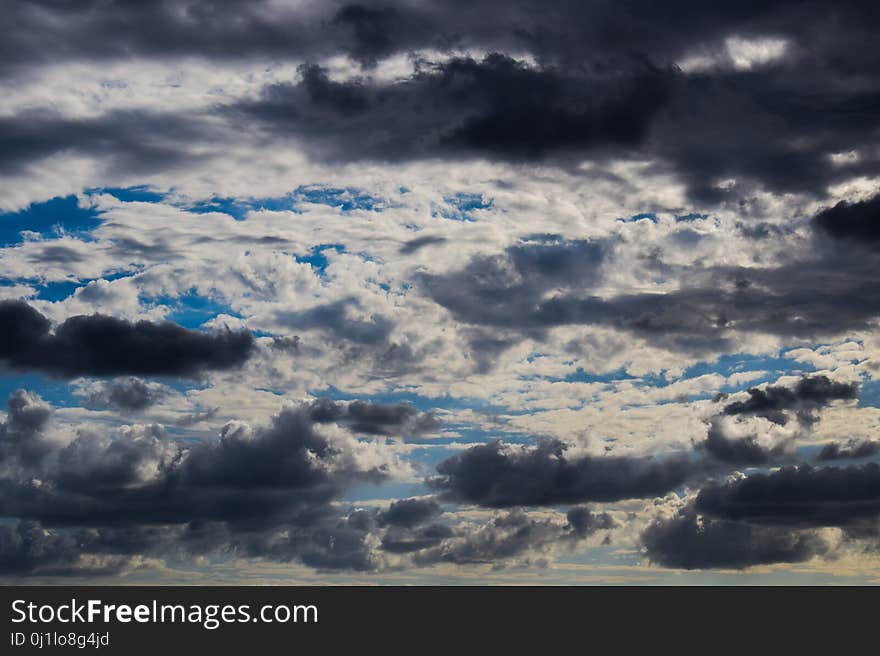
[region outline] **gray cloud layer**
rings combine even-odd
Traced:
[[[880,262],[872,251],[857,252],[818,241],[801,260],[775,267],[730,268],[724,267],[686,269],[680,272],[684,284],[680,289],[663,293],[622,294],[605,298],[596,295],[594,289],[601,276],[603,258],[613,244],[545,239],[528,241],[510,248],[501,256],[475,258],[461,270],[448,274],[423,276],[422,283],[428,295],[451,312],[455,318],[468,324],[540,337],[549,328],[570,325],[601,325],[623,330],[663,348],[697,354],[730,349],[735,333],[758,333],[801,338],[828,337],[870,328],[880,313],[880,296],[873,281],[875,268]]]
[[[345,52],[368,66],[395,53],[469,47],[492,53],[481,61],[461,57],[438,63],[425,62],[413,76],[400,82],[332,81],[315,63],[304,66],[302,83],[268,87],[259,99],[218,110],[229,121],[224,139],[242,139],[241,125],[258,126],[270,138],[298,137],[317,158],[336,161],[367,158],[382,160],[471,156],[512,159],[624,156],[650,159],[684,178],[695,201],[713,203],[735,195],[750,185],[822,195],[833,182],[877,172],[878,81],[873,37],[879,25],[871,3],[861,0],[826,6],[783,1],[749,5],[682,3],[676,9],[660,11],[647,0],[624,6],[561,1],[548,13],[541,3],[459,2],[378,3],[313,5],[200,1],[175,9],[167,2],[81,4],[74,8],[36,1],[17,3],[0,34],[4,75],[15,76],[34,66],[67,60],[103,60],[135,56],[160,59],[191,55],[222,59],[287,56],[312,62]],[[73,150],[113,158],[119,168],[145,172],[190,159],[194,135],[218,134],[216,122],[193,116],[147,116],[132,111],[73,123],[50,113],[5,119],[0,129],[8,166]],[[723,39],[733,36],[777,39],[789,44],[780,58],[764,66],[733,65]],[[674,63],[695,52],[722,64],[688,76],[676,72]],[[828,154],[859,150],[862,156],[840,166],[832,163]],[[524,68],[504,53],[531,53],[538,65]],[[737,178],[740,188],[725,191],[717,182]]]

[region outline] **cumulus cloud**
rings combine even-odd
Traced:
[[[292,407],[276,415],[269,426],[254,428],[243,422],[227,423],[218,439],[186,447],[170,439],[159,424],[127,427],[114,437],[102,432],[82,430],[66,444],[57,444],[15,476],[4,478],[4,515],[65,524],[73,523],[120,524],[182,523],[196,520],[265,522],[330,502],[356,482],[379,482],[402,471],[391,452],[370,454],[352,436],[319,434],[306,409]],[[22,392],[12,398],[11,424],[18,439],[8,445],[15,454],[28,453],[31,443],[41,437],[37,429],[22,431],[16,418],[20,399],[32,405],[40,402]]]
[[[750,434],[743,436],[733,436],[729,435],[725,426],[720,420],[711,420],[705,441],[697,443],[696,448],[709,454],[712,458],[734,465],[759,465],[771,463],[786,452],[788,444],[784,441],[773,444],[763,444],[758,435]]]
[[[880,443],[875,440],[860,440],[850,439],[843,443],[833,442],[824,445],[817,456],[817,460],[823,461],[843,459],[851,459],[868,458],[880,453]]]
[[[556,440],[547,439],[532,447],[517,447],[497,441],[472,447],[440,463],[437,468],[440,475],[432,483],[448,499],[492,507],[527,505],[551,505],[592,501],[608,501],[659,496],[682,485],[699,471],[698,464],[684,456],[651,457],[647,456],[566,456],[566,444]]]
[[[147,381],[134,377],[126,377],[109,381],[92,381],[79,388],[76,393],[83,399],[84,406],[99,409],[113,408],[119,410],[142,411],[158,402],[169,393],[169,388],[159,383]]]
[[[715,517],[771,525],[828,526],[844,526],[880,515],[880,464],[868,463],[843,467],[812,467],[808,465],[788,466],[770,473],[757,473],[741,479],[721,484],[712,484],[701,489],[696,498],[695,507],[697,511]]]
[[[409,471],[390,448],[371,449],[346,432],[319,433],[307,406],[289,407],[274,416],[268,426],[252,427],[240,421],[225,425],[218,439],[187,446],[171,439],[160,424],[125,426],[114,435],[82,429],[66,441],[44,442],[48,405],[22,390],[10,399],[10,409],[2,433],[2,514],[19,520],[19,529],[4,527],[3,558],[26,569],[42,566],[22,536],[33,532],[46,538],[46,561],[73,563],[79,554],[108,553],[120,556],[167,556],[172,553],[231,553],[237,549],[252,555],[318,562],[320,551],[327,567],[359,568],[363,563],[344,562],[346,536],[359,544],[366,536],[355,524],[342,523],[335,503],[350,487],[362,483],[378,483]],[[439,507],[429,501],[413,500],[394,503],[381,516],[381,524],[408,530],[441,513]],[[85,545],[76,536],[80,531],[93,536]],[[279,541],[279,527],[287,527],[284,546]]]
[[[599,531],[618,526],[611,516],[582,507],[572,508],[566,518],[534,518],[521,511],[512,511],[483,522],[443,522],[443,509],[434,497],[395,500],[384,508],[343,512],[336,504],[344,492],[360,482],[378,483],[402,472],[406,467],[390,452],[379,462],[348,435],[319,433],[308,405],[283,409],[268,426],[253,428],[239,421],[225,425],[218,440],[189,446],[175,443],[159,424],[126,426],[114,437],[82,430],[69,441],[35,451],[27,443],[39,440],[48,420],[46,403],[22,391],[12,397],[3,435],[2,513],[17,520],[0,531],[0,574],[9,575],[112,574],[131,566],[136,559],[236,555],[284,561],[296,560],[322,570],[374,570],[448,563],[524,563],[536,555],[572,547]]]
[[[45,439],[44,432],[51,418],[52,408],[37,394],[18,388],[7,401],[7,413],[5,422],[0,423],[0,466],[8,467],[20,462],[27,466],[38,461],[52,448],[50,441]]]
[[[794,410],[800,423],[808,424],[817,421],[814,412],[836,400],[851,400],[858,397],[859,389],[858,383],[845,383],[833,381],[823,375],[807,376],[800,379],[793,388],[778,386],[769,386],[765,388],[751,388],[747,390],[748,398],[742,401],[735,401],[725,406],[722,412],[727,415],[747,415],[763,417],[774,423],[785,425],[788,421],[787,410]]]
[[[392,404],[385,404],[356,401],[345,403],[333,401],[329,399],[318,399],[309,406],[309,412],[312,420],[319,423],[334,422],[346,423],[355,432],[373,435],[389,435],[407,433],[417,434],[433,430],[439,427],[440,423],[432,413],[419,411],[408,403]]]
[[[752,387],[746,390],[747,398],[726,403],[719,414],[710,419],[706,440],[696,443],[695,447],[718,461],[735,465],[766,465],[792,459],[796,440],[809,434],[820,420],[820,412],[835,402],[853,400],[858,397],[860,386],[857,382],[846,383],[833,381],[824,375],[802,376],[792,387],[781,385],[769,385],[763,388]],[[797,417],[798,428],[794,431],[782,431],[792,417]],[[766,420],[770,425],[747,421],[756,417]],[[828,445],[827,455],[832,459],[832,445]]]
[[[781,563],[799,563],[829,553],[831,545],[818,534],[810,531],[793,531],[783,528],[754,526],[750,524],[716,519],[704,519],[691,512],[684,512],[676,516],[653,521],[642,534],[642,542],[650,561],[665,567],[687,569],[709,569],[718,568],[743,569],[751,566]]]

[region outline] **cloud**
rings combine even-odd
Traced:
[[[419,411],[408,403],[392,404],[382,404],[359,401],[353,401],[346,403],[335,402],[329,399],[318,399],[309,406],[309,413],[312,420],[319,423],[335,422],[344,423],[354,432],[372,435],[398,435],[406,433],[418,434],[439,428],[440,423],[432,413]]]
[[[170,167],[188,164],[193,167],[200,158],[193,153],[190,146],[202,140],[219,139],[221,134],[216,127],[194,117],[188,117],[173,113],[159,113],[137,110],[112,112],[99,117],[83,118],[71,118],[48,112],[30,113],[0,118],[0,143],[5,144],[0,157],[0,173],[11,174],[52,157],[72,153],[88,156],[101,160],[111,169],[136,174],[148,174]]]
[[[79,555],[112,555],[118,565],[132,558],[235,554],[303,562],[319,568],[378,569],[382,558],[373,553],[368,535],[382,526],[398,531],[412,531],[442,512],[431,500],[401,500],[359,522],[357,512],[347,518],[336,504],[347,490],[358,484],[377,484],[409,471],[390,448],[362,443],[346,432],[319,433],[307,406],[289,406],[273,417],[268,425],[254,428],[241,421],[226,424],[218,439],[191,444],[173,442],[160,424],[124,426],[114,436],[83,428],[67,440],[44,440],[48,406],[37,397],[21,391],[10,399],[10,410],[0,438],[0,488],[3,492],[0,513],[18,520],[18,528],[4,527],[0,540],[0,560],[6,567],[3,573],[21,575],[63,564],[78,572]],[[36,558],[33,545],[22,537],[33,532],[44,537],[43,558]]]
[[[51,442],[44,437],[44,430],[51,419],[52,409],[39,395],[19,388],[8,398],[6,420],[0,424],[0,467],[10,467],[19,464],[29,466],[37,462],[53,448]]]
[[[284,326],[302,330],[320,330],[328,333],[334,337],[365,345],[374,345],[386,342],[394,329],[394,321],[382,315],[372,314],[367,318],[356,318],[351,315],[352,310],[362,308],[357,298],[347,298],[341,300],[319,305],[306,310],[296,311],[279,310],[276,314],[276,320]]]
[[[611,518],[604,514],[593,514],[587,508],[580,508],[575,512],[570,512],[566,523],[548,519],[536,519],[521,510],[513,510],[497,515],[484,524],[456,534],[441,542],[438,546],[421,551],[414,556],[415,564],[424,565],[439,563],[470,564],[491,564],[498,567],[513,561],[520,565],[543,564],[547,555],[561,548],[572,548],[581,540],[600,530],[611,528],[615,525]]]
[[[666,350],[702,356],[734,349],[738,335],[757,334],[804,338],[840,336],[850,331],[870,329],[880,314],[880,294],[871,281],[879,261],[873,253],[856,258],[838,251],[809,251],[791,263],[765,267],[698,266],[670,270],[681,283],[677,289],[634,293],[598,293],[604,270],[612,267],[613,242],[576,242],[544,240],[515,245],[498,256],[477,256],[460,271],[420,277],[425,292],[459,321],[500,331],[509,330],[540,339],[548,329],[566,326],[598,326],[626,332]]]
[[[697,450],[704,451],[713,458],[719,461],[736,465],[760,465],[772,462],[784,454],[788,445],[785,442],[771,445],[763,444],[756,435],[747,435],[743,437],[733,437],[728,435],[722,422],[713,419],[710,424],[706,440],[696,445]]]
[[[814,220],[819,229],[836,239],[847,240],[855,244],[866,244],[873,245],[880,241],[880,195],[876,195],[867,200],[851,202],[841,201],[831,208],[827,208],[818,213]]]
[[[591,511],[587,506],[577,506],[572,508],[568,511],[566,516],[569,524],[577,535],[582,537],[593,533],[599,530],[610,530],[618,525],[612,517],[607,513],[598,513]]]
[[[51,574],[63,574],[76,570],[75,565],[79,559],[79,544],[74,536],[51,533],[46,531],[36,522],[18,522],[13,525],[0,525],[0,575],[14,575],[41,572]],[[116,567],[108,571],[103,573],[115,573]]]
[[[2,301],[0,305],[0,361],[12,369],[41,371],[57,377],[133,375],[195,376],[204,371],[230,369],[242,365],[254,349],[254,340],[249,332],[223,332],[212,334],[193,331],[169,322],[157,323],[142,321],[135,323],[105,315],[77,316],[65,320],[52,331],[49,320],[23,301]]]
[[[763,388],[752,387],[747,390],[748,398],[727,403],[718,414],[710,418],[707,439],[695,445],[696,450],[705,452],[717,461],[735,465],[765,465],[795,458],[792,447],[795,440],[812,431],[820,418],[819,411],[839,400],[855,400],[860,392],[860,384],[833,381],[824,375],[808,375],[800,378],[794,386],[770,385]],[[777,428],[787,426],[792,415],[798,419],[799,433],[781,432]],[[769,430],[747,419],[759,417],[773,424]],[[729,418],[736,418],[733,424]]]
[[[0,35],[3,56],[0,74],[16,82],[37,68],[74,62],[206,60],[220,64],[251,62],[262,70],[279,61],[303,64],[299,82],[272,83],[257,97],[237,97],[220,84],[202,113],[153,115],[138,108],[75,121],[44,111],[6,118],[0,127],[8,171],[16,159],[33,163],[57,153],[74,153],[111,161],[108,171],[159,171],[167,167],[224,157],[230,146],[293,137],[317,160],[336,162],[482,157],[505,161],[551,160],[566,166],[585,157],[604,162],[611,156],[649,161],[672,172],[686,183],[692,201],[706,204],[737,200],[755,187],[824,196],[835,183],[880,171],[874,135],[877,89],[869,79],[875,63],[872,46],[878,22],[865,1],[837,6],[708,7],[688,2],[670,15],[642,0],[626,8],[563,2],[549,16],[535,0],[503,7],[505,19],[499,22],[497,0],[466,3],[299,3],[253,2],[244,7],[198,1],[182,12],[169,11],[163,2],[112,3],[98,12],[31,2],[19,3]],[[410,63],[396,76],[373,75],[384,62],[392,69],[408,58]],[[832,156],[850,151],[859,156],[836,164]],[[347,70],[340,80],[329,75],[333,64]],[[224,143],[212,156],[198,146]],[[125,85],[126,81],[111,79],[102,85]]]
[[[845,526],[868,519],[875,520],[880,514],[880,464],[868,463],[860,466],[814,468],[809,465],[789,466],[770,473],[756,473],[742,479],[720,484],[711,484],[700,490],[695,502],[695,510],[713,517],[770,525],[805,526]]]
[[[355,58],[366,64],[375,64],[377,59],[393,53],[400,41],[405,38],[406,31],[416,30],[422,32],[425,28],[418,13],[403,7],[387,6],[371,6],[367,4],[346,4],[338,9],[333,18],[333,24],[349,29],[353,38],[349,52]]]
[[[11,398],[8,425],[17,433],[13,441],[3,432],[0,513],[17,520],[0,531],[0,574],[11,575],[115,574],[143,558],[189,558],[200,555],[235,556],[299,562],[321,570],[375,570],[425,566],[437,563],[483,563],[530,562],[532,556],[574,546],[594,533],[618,526],[611,516],[582,507],[571,508],[565,520],[530,517],[518,509],[480,523],[442,523],[443,509],[434,497],[395,500],[383,508],[346,512],[336,504],[350,487],[364,482],[379,483],[403,470],[390,451],[384,457],[345,434],[317,432],[310,405],[292,406],[280,411],[266,427],[252,428],[241,422],[227,423],[218,440],[189,445],[176,443],[156,424],[123,427],[115,437],[82,429],[70,441],[56,441],[36,452],[28,448],[47,427],[46,403],[22,391]]]
[[[763,417],[777,424],[785,425],[789,418],[784,411],[794,409],[799,420],[804,424],[814,423],[817,419],[814,414],[816,410],[828,405],[835,400],[852,400],[858,397],[859,383],[844,383],[833,381],[824,375],[802,377],[793,388],[778,386],[769,386],[763,389],[751,388],[747,390],[749,398],[743,401],[736,401],[727,405],[723,409],[724,415],[742,415]]]
[[[491,326],[500,329],[508,328],[536,333],[554,325],[568,323],[566,316],[548,311],[547,293],[557,288],[585,287],[600,280],[602,272],[601,267],[614,245],[608,242],[580,240],[574,241],[549,236],[525,241],[508,248],[499,256],[477,256],[460,271],[441,275],[423,275],[421,281],[427,293],[432,299],[452,312],[457,319],[471,324]],[[472,345],[484,348],[482,333],[476,333]]]
[[[740,568],[763,564],[802,562],[818,556],[831,557],[842,543],[839,538],[822,531],[827,528],[841,528],[844,542],[875,536],[877,520],[880,515],[880,467],[875,463],[842,467],[831,466],[816,468],[809,465],[787,466],[771,472],[736,476],[706,485],[674,515],[656,517],[642,534],[641,539],[649,559],[663,566],[689,569]]]
[[[816,533],[809,531],[793,531],[783,528],[754,526],[750,524],[724,520],[700,518],[692,512],[686,511],[673,517],[653,521],[642,534],[641,539],[649,560],[664,567],[688,569],[714,569],[719,568],[742,569],[752,566],[780,563],[798,563],[829,553],[831,546]]]
[[[254,428],[239,421],[225,425],[219,439],[188,446],[171,441],[159,424],[123,428],[116,437],[91,430],[81,430],[66,444],[54,444],[52,450],[42,449],[41,458],[29,458],[27,469],[3,479],[4,498],[0,505],[5,515],[60,525],[130,525],[203,521],[244,522],[260,526],[302,512],[317,512],[355,483],[379,482],[398,472],[400,466],[387,449],[368,449],[346,434],[327,436],[317,432],[306,408],[290,407],[273,417],[268,427]],[[12,420],[16,440],[3,440],[15,455],[27,454],[42,437],[38,431],[22,432]],[[12,398],[16,405],[22,398],[32,406],[40,401],[23,393]]]
[[[2,277],[0,312],[0,369],[36,380],[37,390],[12,394],[0,438],[0,573],[122,573],[150,559],[296,562],[323,571],[385,572],[438,565],[540,566],[560,554],[598,543],[643,498],[686,495],[681,512],[658,520],[643,536],[649,559],[666,567],[739,567],[837,556],[825,537],[877,533],[872,469],[834,467],[839,459],[874,459],[872,390],[880,300],[877,220],[879,166],[877,12],[866,0],[837,3],[609,3],[467,0],[301,2],[194,0],[173,9],[163,0],[82,4],[25,0],[10,8],[0,28],[0,205],[16,211],[3,221]],[[364,495],[391,496],[397,481],[421,496],[377,503]],[[773,377],[783,380],[710,400],[717,391]],[[636,565],[632,529],[615,558]],[[383,399],[384,403],[313,398],[323,388],[337,397]],[[793,378],[805,362],[826,373]],[[138,413],[143,423],[119,426],[119,415]],[[641,529],[647,518],[634,510],[626,520]],[[280,398],[309,399],[277,411]],[[38,395],[64,399],[55,411]],[[41,203],[59,194],[74,203]]]
[[[498,441],[472,447],[438,464],[437,469],[440,476],[431,482],[447,499],[490,507],[533,506],[600,501],[604,502],[657,496],[679,487],[698,472],[698,466],[690,459],[680,456],[657,457],[589,456],[567,457],[565,443],[547,439],[532,447],[517,448]]]
[[[93,381],[85,385],[76,391],[77,395],[81,397],[86,407],[101,409],[112,408],[127,411],[142,411],[162,400],[169,392],[168,388],[158,383],[146,381],[135,377],[125,377],[108,381]]]
[[[646,65],[636,69],[589,74],[564,69],[530,67],[507,56],[493,52],[480,61],[470,58],[454,58],[425,67],[405,81],[371,86],[359,80],[334,82],[316,65],[302,68],[303,81],[296,85],[278,85],[268,88],[260,100],[240,103],[234,111],[272,133],[295,135],[311,146],[316,156],[332,160],[371,159],[395,161],[423,158],[485,155],[506,160],[535,160],[554,154],[617,146],[624,148],[636,147],[645,138],[652,119],[666,101],[672,73]],[[385,128],[393,120],[395,131]]]
[[[442,510],[436,500],[430,498],[424,499],[404,499],[392,502],[387,510],[381,516],[381,521],[390,525],[410,528],[420,525],[441,514]]]
[[[851,439],[843,443],[833,442],[825,444],[817,456],[817,460],[824,461],[843,459],[855,459],[872,457],[880,452],[880,442],[869,440],[859,440]]]

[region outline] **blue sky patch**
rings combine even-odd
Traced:
[[[297,262],[309,264],[318,275],[323,277],[329,264],[329,260],[324,252],[332,250],[338,253],[346,252],[344,244],[322,244],[316,246],[311,249],[308,255],[300,256],[296,256]]]
[[[18,212],[0,214],[0,246],[6,247],[22,243],[24,239],[21,231],[30,231],[42,237],[58,237],[65,234],[84,239],[88,239],[88,233],[100,225],[99,213],[93,209],[80,207],[76,196],[71,195],[64,197],[57,197],[41,203],[34,203],[27,208]]]
[[[58,407],[76,407],[80,405],[80,400],[72,394],[72,389],[68,382],[51,378],[38,373],[7,372],[0,374],[0,408],[5,412],[7,399],[18,389],[24,389],[38,394],[53,406]]]
[[[653,223],[658,223],[658,218],[655,213],[640,213],[627,218],[618,218],[617,221],[623,223],[636,223],[643,220],[647,220]]]
[[[482,194],[462,193],[443,197],[445,205],[435,205],[432,210],[432,216],[461,221],[474,221],[473,212],[480,210],[486,210],[494,207],[494,200],[485,198]]]
[[[165,318],[187,328],[193,329],[198,328],[208,321],[221,314],[225,314],[233,316],[239,316],[227,304],[199,294],[192,290],[186,294],[176,297],[162,295],[154,297],[142,297],[141,302],[156,305],[164,305],[173,309]]]
[[[119,188],[98,188],[87,190],[87,193],[104,193],[109,194],[124,202],[143,202],[154,203],[163,201],[166,197],[165,194],[155,191],[146,185],[140,185],[131,187]]]

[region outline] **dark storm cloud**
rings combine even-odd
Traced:
[[[360,468],[345,442],[333,441],[317,432],[306,408],[289,408],[276,415],[269,426],[254,429],[236,422],[223,427],[219,440],[188,446],[171,441],[160,425],[130,427],[114,437],[82,430],[66,446],[53,442],[50,449],[43,448],[39,457],[22,458],[41,437],[39,431],[22,432],[13,412],[19,405],[10,405],[10,420],[16,440],[4,439],[3,466],[25,461],[24,469],[9,470],[0,482],[3,492],[0,509],[3,515],[63,526],[136,526],[184,523],[194,521],[215,521],[265,527],[282,520],[292,523],[296,517],[307,523],[329,511],[325,506],[355,483],[382,482],[388,475],[382,463]],[[40,402],[31,398],[29,404]]]
[[[109,376],[123,374],[193,376],[207,370],[222,370],[240,366],[247,360],[254,347],[254,340],[250,332],[223,332],[212,334],[189,330],[173,323],[133,322],[98,314],[68,318],[52,331],[49,320],[23,301],[2,301],[0,305],[0,362],[14,370],[35,370],[61,377],[90,376]]]
[[[590,242],[534,243],[513,246],[497,256],[477,256],[461,270],[444,275],[424,275],[419,279],[426,293],[463,323],[540,338],[548,328],[569,325],[601,325],[630,333],[660,347],[698,355],[714,353],[735,347],[735,333],[758,333],[801,338],[833,337],[852,331],[870,329],[880,314],[880,288],[874,283],[880,260],[872,251],[855,257],[845,250],[818,244],[800,260],[774,267],[739,268],[735,267],[687,268],[678,271],[684,285],[677,290],[660,293],[622,294],[605,298],[594,295],[603,261],[613,246]]]
[[[863,9],[855,2],[833,12],[837,28],[829,39],[829,17],[823,9],[777,5],[763,17],[692,6],[683,24],[694,23],[695,30],[680,32],[647,5],[640,17],[604,6],[599,12],[566,4],[556,11],[573,22],[544,25],[537,7],[515,32],[519,47],[505,40],[471,22],[459,31],[463,41],[483,38],[483,48],[494,53],[481,61],[461,58],[423,67],[409,80],[378,85],[366,81],[332,82],[314,66],[307,69],[302,84],[270,88],[261,100],[239,107],[244,115],[255,118],[270,132],[305,136],[315,156],[332,159],[404,160],[413,158],[475,156],[509,160],[580,157],[633,156],[648,159],[680,175],[695,203],[712,204],[747,195],[756,186],[779,192],[799,192],[822,196],[830,184],[860,175],[871,175],[880,170],[876,149],[880,119],[880,85],[864,62],[872,57]],[[788,39],[790,53],[774,65],[747,70],[719,69],[692,75],[676,74],[671,65],[687,46],[725,61],[723,39],[734,35]],[[357,6],[346,10],[352,24],[374,37],[363,42],[367,58],[389,52],[402,13],[385,7]],[[504,54],[510,50],[540,52],[536,68],[518,64]],[[503,29],[526,17],[505,4]],[[643,31],[651,15],[657,22],[643,39],[630,41],[625,35]],[[861,157],[835,163],[828,156],[858,150]],[[597,26],[611,24],[615,39],[611,44]],[[843,46],[851,33],[862,36],[850,52]],[[479,15],[482,2],[462,14]],[[736,180],[732,188],[721,188],[723,180]],[[839,79],[852,79],[853,85],[840,85]],[[383,130],[393,119],[395,132]],[[754,20],[753,31],[740,29]],[[697,31],[706,40],[694,43]]]
[[[442,509],[434,499],[419,499],[415,498],[400,500],[392,503],[387,510],[381,516],[381,521],[391,525],[411,528],[424,523],[442,513]]]
[[[302,82],[306,95],[314,106],[336,112],[343,115],[357,114],[366,110],[369,105],[366,88],[362,83],[358,82],[343,83],[331,81],[327,76],[325,71],[316,65],[308,65],[300,68]],[[283,93],[282,88],[276,87],[273,92],[279,95]],[[290,108],[295,114],[297,109]]]
[[[532,517],[514,510],[483,523],[443,521],[444,511],[435,498],[401,499],[379,509],[345,511],[337,502],[354,485],[387,481],[389,462],[358,465],[351,442],[324,436],[315,429],[311,406],[290,407],[276,415],[268,426],[254,429],[236,421],[225,426],[218,440],[189,445],[174,443],[159,425],[128,427],[112,437],[82,430],[68,443],[50,441],[47,448],[31,449],[47,425],[49,408],[38,398],[21,391],[13,396],[0,447],[0,514],[18,522],[0,528],[0,574],[8,576],[82,574],[111,574],[136,565],[139,558],[244,557],[300,562],[320,570],[372,571],[389,567],[425,566],[440,562],[501,564],[558,548],[571,548],[591,534],[617,526],[611,516],[581,507],[571,508],[565,521]],[[403,560],[389,565],[388,556]]]
[[[843,459],[853,459],[868,458],[880,453],[880,442],[871,440],[859,440],[851,439],[844,443],[833,442],[825,444],[817,456],[817,460],[824,461]]]
[[[821,27],[825,36],[813,46],[845,71],[844,63],[858,54],[867,59],[855,69],[870,71],[875,58],[869,47],[876,16],[867,2],[838,2],[832,7],[785,0],[761,3],[743,3],[730,0],[710,4],[686,2],[663,8],[648,0],[637,0],[624,5],[560,0],[551,9],[536,0],[511,4],[500,0],[439,0],[419,2],[285,3],[256,0],[245,4],[231,0],[192,0],[183,4],[164,0],[59,3],[46,0],[26,0],[11,7],[2,31],[2,59],[8,66],[56,61],[61,57],[90,59],[126,56],[200,55],[217,58],[239,58],[258,54],[303,56],[347,52],[366,62],[418,48],[475,47],[532,52],[542,60],[567,62],[642,53],[670,60],[693,46],[707,45],[732,34],[766,34],[795,37],[806,42]]]
[[[497,52],[480,61],[460,57],[424,68],[405,81],[376,87],[362,81],[334,82],[317,66],[302,67],[302,83],[269,87],[261,99],[238,105],[239,115],[256,121],[269,131],[285,130],[301,137],[321,156],[336,159],[364,158],[384,160],[481,155],[515,160],[540,158],[554,152],[575,152],[593,148],[636,147],[645,137],[651,119],[666,102],[672,73],[645,65],[620,72],[609,71],[587,75],[564,70],[530,68]],[[393,122],[395,130],[386,129]]]
[[[704,487],[696,497],[695,508],[698,512],[723,519],[740,520],[769,525],[812,526],[845,526],[868,519],[875,520],[880,514],[880,465],[870,463],[856,466],[814,468],[808,465],[785,467],[769,474],[757,473],[742,479],[722,484],[714,484]]]
[[[666,164],[686,182],[691,202],[707,205],[746,197],[755,186],[779,193],[795,192],[823,196],[830,185],[860,175],[873,176],[880,168],[880,159],[868,153],[863,159],[835,166],[830,158],[831,154],[858,150],[877,141],[880,118],[880,85],[873,84],[867,89],[835,89],[835,76],[823,53],[811,52],[795,63],[757,71],[718,72],[689,76],[677,87],[667,108],[652,126],[652,143],[645,151],[658,161]],[[732,187],[724,189],[718,184],[724,180],[735,181]]]
[[[345,422],[353,432],[374,435],[397,435],[409,432],[416,434],[439,428],[439,422],[432,413],[419,411],[409,403],[383,404],[358,401],[344,402],[336,402],[329,399],[318,399],[309,406],[310,419],[318,423]]]
[[[652,522],[642,534],[641,539],[649,560],[664,567],[688,569],[705,569],[722,568],[741,569],[757,565],[802,562],[829,552],[830,546],[813,531],[793,531],[786,528],[759,526],[738,522],[697,517],[692,511],[687,510],[671,518],[658,519]]]
[[[858,383],[844,383],[833,381],[824,375],[802,377],[793,388],[781,386],[768,386],[764,388],[751,388],[747,390],[749,398],[742,401],[736,401],[727,405],[723,409],[724,415],[742,415],[763,417],[777,424],[784,425],[788,422],[787,410],[794,410],[802,423],[813,423],[816,419],[814,412],[836,400],[850,400],[858,398],[859,388]]]
[[[347,414],[352,423],[352,431],[374,434],[386,434],[391,430],[399,430],[408,427],[417,433],[435,428],[440,424],[431,414],[420,412],[410,405],[404,404],[393,405],[377,404],[356,401],[348,404],[347,409]]]
[[[46,532],[38,522],[18,522],[13,525],[0,525],[0,576],[11,575],[45,574],[49,575],[80,574],[115,574],[119,568],[113,563],[108,563],[98,571],[90,571],[75,567],[79,558],[81,544],[74,535]]]
[[[300,54],[307,50],[321,49],[319,37],[314,28],[320,17],[313,18],[264,0],[258,0],[244,4],[231,0],[199,0],[183,3],[154,0],[133,3],[120,0],[62,3],[40,0],[27,0],[10,6],[3,29],[0,50],[6,68],[53,62],[63,59],[95,59],[140,56],[166,57],[174,55],[201,55],[221,58],[263,54]]]
[[[817,530],[826,527],[841,527],[846,541],[866,537],[875,538],[880,517],[880,465],[869,463],[863,465],[812,467],[808,465],[789,466],[767,473],[756,473],[706,485],[693,500],[675,516],[655,519],[642,534],[642,543],[652,561],[667,567],[694,569],[721,567],[741,568],[762,564],[800,562],[816,556],[831,555],[833,547]]]
[[[577,508],[577,523],[532,517],[520,510],[509,511],[483,522],[458,524],[420,523],[415,526],[382,526],[383,511],[358,509],[342,515],[325,507],[304,521],[280,522],[273,528],[263,529],[196,520],[183,525],[111,527],[51,527],[26,519],[0,528],[0,576],[17,577],[36,575],[107,575],[144,565],[137,558],[190,558],[194,556],[261,558],[281,562],[298,561],[322,571],[369,571],[427,566],[440,563],[505,565],[544,564],[546,555],[561,548],[571,550],[594,533],[616,527],[616,523],[604,513],[592,513],[588,508]]]
[[[151,383],[135,377],[127,377],[108,381],[101,381],[88,388],[84,395],[84,402],[86,406],[99,409],[108,408],[115,408],[120,410],[141,411],[159,402],[166,394],[168,390],[159,384]]]
[[[815,219],[816,225],[822,230],[836,239],[850,240],[854,243],[876,245],[880,240],[880,194],[867,200],[854,202],[841,201],[836,205],[820,212]]]
[[[519,449],[507,446],[499,441],[472,447],[441,462],[437,467],[440,476],[430,482],[446,499],[492,507],[551,505],[592,501],[613,501],[662,495],[680,486],[697,473],[699,465],[687,458],[679,456],[660,457],[566,456],[566,445],[556,440],[544,440],[536,446]]]
[[[375,570],[386,566],[383,554],[407,555],[433,548],[450,538],[462,539],[469,533],[438,522],[443,510],[433,498],[400,499],[382,509],[345,511],[338,500],[355,485],[386,482],[397,462],[392,456],[372,457],[360,465],[358,442],[350,436],[322,435],[315,423],[347,415],[352,404],[307,404],[285,408],[265,426],[253,428],[241,422],[227,423],[216,440],[185,444],[172,441],[160,425],[122,427],[115,437],[81,429],[68,442],[45,439],[51,408],[34,395],[20,390],[9,400],[9,411],[0,433],[0,515],[18,520],[0,532],[0,574],[15,576],[34,574],[109,574],[137,564],[139,557],[184,558],[199,556],[264,558],[283,562],[297,561],[322,570]],[[395,406],[381,407],[379,418],[366,403],[354,415],[396,422]],[[600,518],[586,523],[598,529],[608,523]]]
[[[334,161],[369,158],[383,160],[471,156],[510,160],[549,158],[566,164],[581,158],[636,157],[679,174],[695,202],[711,203],[737,199],[757,186],[780,192],[796,191],[822,196],[833,182],[880,172],[877,144],[880,113],[880,85],[875,74],[880,62],[874,47],[879,17],[866,0],[829,4],[784,1],[763,3],[683,3],[671,9],[643,0],[625,4],[556,2],[551,12],[537,0],[512,4],[491,0],[460,2],[296,4],[195,0],[182,6],[160,0],[139,3],[105,2],[74,7],[37,1],[16,3],[0,31],[0,74],[25,76],[24,68],[65,61],[196,56],[237,61],[254,56],[313,62],[345,52],[369,66],[394,53],[470,48],[491,54],[481,61],[460,57],[438,62],[419,61],[416,73],[404,81],[332,81],[315,63],[304,65],[302,83],[270,87],[258,100],[213,110],[230,120],[224,139],[241,139],[255,121],[271,140],[295,135],[319,158]],[[0,124],[4,168],[62,151],[114,158],[114,169],[144,170],[184,159],[202,142],[217,143],[214,120],[117,114],[72,123],[40,115],[11,117]],[[729,37],[781,39],[789,45],[780,60],[765,66],[735,68],[723,43]],[[720,68],[693,74],[676,72],[674,64],[690,53],[720,61]],[[528,66],[512,61],[510,53],[531,55],[536,63]],[[858,157],[833,162],[828,155],[858,151]],[[719,181],[736,179],[734,187],[721,189]]]

